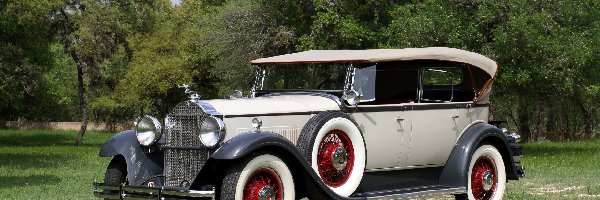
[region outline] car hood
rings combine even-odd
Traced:
[[[219,99],[202,101],[202,104],[208,104],[216,111],[225,117],[244,116],[276,115],[297,114],[309,114],[329,110],[339,110],[340,108],[336,100],[329,97],[318,95],[301,95],[295,94],[293,95],[276,95],[263,97],[232,99]]]

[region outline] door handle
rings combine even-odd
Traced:
[[[457,115],[453,115],[452,118],[454,119],[458,119],[460,117]]]
[[[401,129],[404,129],[404,121],[405,119],[400,117],[396,117],[396,121],[399,125]]]

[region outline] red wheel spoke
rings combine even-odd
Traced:
[[[354,161],[354,154],[352,144],[352,142],[346,133],[340,130],[332,130],[325,135],[319,145],[317,160],[318,171],[324,182],[328,185],[334,187],[338,187],[346,183],[352,172]],[[332,158],[334,152],[338,154],[339,149],[343,149],[345,153],[345,167],[340,169],[337,165],[337,169],[334,162],[338,162]]]
[[[473,166],[471,173],[471,190],[473,196],[477,199],[482,199],[487,200],[492,198],[494,194],[498,180],[496,174],[495,165],[491,158],[487,156],[483,156],[478,158]],[[492,178],[493,182],[490,188],[486,189],[483,184],[484,179],[483,179],[487,172]]]
[[[260,191],[267,186],[272,188],[276,195],[275,197],[270,197],[273,199],[281,200],[283,197],[282,189],[282,185],[278,175],[274,171],[270,169],[261,169],[252,173],[248,180],[245,184],[244,189],[243,199],[252,200],[257,200],[259,196]]]

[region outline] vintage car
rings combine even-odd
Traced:
[[[135,129],[116,134],[101,147],[100,157],[113,157],[106,171],[104,182],[94,182],[96,197],[109,198],[257,199],[380,199],[416,198],[429,195],[454,195],[458,199],[502,199],[507,180],[517,180],[524,175],[523,167],[519,165],[523,150],[515,143],[518,136],[492,125],[489,119],[489,98],[498,65],[491,59],[476,53],[445,47],[357,50],[314,50],[258,59],[251,62],[256,68],[254,84],[247,97],[239,91],[232,92],[229,99],[202,100],[185,85],[189,100],[176,105],[163,121],[148,115],[136,121]]]

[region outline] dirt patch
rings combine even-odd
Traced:
[[[583,186],[577,186],[565,187],[553,185],[548,185],[548,186],[537,188],[533,188],[532,194],[541,195],[542,195],[549,193],[562,193],[577,190],[578,190],[585,187]]]

